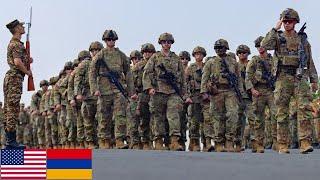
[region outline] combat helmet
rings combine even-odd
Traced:
[[[214,49],[217,49],[217,47],[224,47],[228,50],[229,50],[229,46],[227,41],[223,39],[221,39],[217,40],[214,44]]]
[[[103,49],[103,44],[98,41],[94,41],[96,42],[92,42],[89,47],[89,51],[91,51],[95,49],[101,51],[99,50]]]
[[[55,83],[59,80],[59,76],[53,76],[55,77],[51,77],[49,80],[49,84],[52,85],[57,84]]]
[[[81,60],[79,61],[86,59],[87,58],[91,58],[90,52],[86,50],[82,50],[84,51],[79,52],[78,56],[78,60]]]
[[[199,53],[199,52],[203,54],[204,58],[207,54],[206,51],[203,47],[198,46],[194,48],[192,52],[192,56],[196,55],[195,54],[195,53]]]
[[[261,41],[262,41],[264,37],[263,36],[259,36],[254,42],[256,48],[259,48],[261,45]]]
[[[160,45],[162,41],[171,41],[172,44],[175,42],[173,37],[172,34],[166,32],[164,33],[159,36],[158,42]]]
[[[49,86],[49,82],[47,80],[43,80],[41,81],[40,82],[40,88],[44,86]]]
[[[299,15],[298,12],[291,8],[288,8],[284,10],[280,15],[280,19],[283,18],[283,20],[293,20],[293,19],[297,21],[298,24],[300,21]]]
[[[148,52],[150,52],[155,53],[156,51],[154,45],[150,43],[145,43],[147,44],[143,44],[141,47],[141,53]]]
[[[104,41],[108,39],[117,40],[118,40],[118,36],[116,32],[113,30],[105,30],[104,34],[103,35],[102,40],[104,40]]]
[[[242,44],[238,46],[236,50],[236,52],[237,56],[240,52],[244,52],[250,54],[251,54],[250,48],[246,45]]]
[[[134,58],[141,59],[142,58],[142,54],[137,50],[135,50],[131,52],[130,55],[130,59]]]
[[[64,70],[69,70],[73,68],[73,62],[69,61],[67,62],[66,62],[64,66]]]
[[[179,54],[180,59],[181,58],[186,58],[189,62],[191,60],[190,53],[186,51],[181,51]]]

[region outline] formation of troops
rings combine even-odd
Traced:
[[[259,53],[248,60],[251,50],[247,45],[239,45],[234,53],[230,52],[227,40],[221,39],[214,42],[215,56],[208,57],[205,49],[200,46],[195,47],[192,52],[182,51],[178,55],[170,50],[175,41],[171,33],[162,33],[158,40],[161,50],[157,51],[152,43],[143,44],[140,50],[131,51],[129,57],[114,45],[119,38],[114,30],[106,30],[102,37],[105,47],[99,42],[92,42],[87,50],[81,51],[73,61],[67,61],[59,74],[40,82],[40,89],[33,94],[30,107],[20,103],[24,75],[32,76],[32,72],[23,67],[27,60],[25,48],[20,40],[24,30],[23,24],[16,20],[7,25],[13,37],[8,46],[8,63],[11,69],[5,74],[4,87],[4,108],[0,105],[1,131],[1,143],[3,148],[11,149],[28,148],[64,148],[135,149],[152,150],[238,152],[251,148],[253,153],[263,153],[265,149],[272,149],[281,153],[290,153],[289,148],[299,148],[301,153],[312,152],[320,143],[319,98],[312,98],[312,92],[317,92],[318,76],[311,53],[311,45],[293,28],[300,21],[297,11],[287,8],[280,16],[279,22],[263,37],[257,37],[253,44]],[[188,135],[190,140],[189,146],[185,147]],[[304,65],[301,69],[302,55],[305,59]],[[274,55],[269,54],[267,50],[274,50]],[[188,64],[192,57],[196,61]],[[284,31],[280,30],[283,25]]]

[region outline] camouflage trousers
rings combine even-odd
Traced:
[[[289,106],[289,132],[290,132],[288,140],[290,144],[297,143],[299,142],[298,137],[298,131],[297,114],[297,102],[295,98],[291,98]]]
[[[228,141],[234,142],[236,138],[237,128],[239,119],[238,118],[239,104],[238,100],[234,91],[230,90],[225,90],[221,91],[212,97],[211,101],[210,108],[212,112],[212,116],[215,122],[215,137],[214,141],[217,143],[223,143],[227,140]]]
[[[253,107],[253,111],[255,115],[255,117],[253,129],[253,135],[254,133],[253,139],[258,142],[262,144],[264,143],[265,135],[265,111],[266,107],[268,107],[270,111],[270,116],[271,124],[275,124],[276,122],[275,116],[276,112],[276,108],[274,104],[274,99],[272,90],[271,90],[267,88],[262,88],[256,87],[256,90],[260,92],[261,94],[260,96],[256,97],[253,96],[253,104],[252,102]],[[273,139],[276,139],[276,132],[272,132]]]
[[[29,148],[33,146],[32,137],[32,124],[27,124],[24,129],[23,136],[23,141],[24,145],[25,145]]]
[[[71,121],[70,122],[71,124],[69,125],[72,130],[71,131],[71,135],[69,139],[69,141],[76,142],[74,141],[80,142],[84,142],[85,140],[85,135],[84,120],[83,116],[81,110],[82,112],[82,103],[78,101],[75,107],[72,107],[73,113],[73,117]]]
[[[46,116],[45,119],[45,137],[46,147],[52,147],[52,139],[51,128],[51,124],[49,122],[48,116]]]
[[[38,116],[37,117],[37,137],[38,145],[44,145],[46,144],[45,129],[45,116],[40,115]]]
[[[139,133],[141,138],[141,142],[146,142],[150,141],[151,131],[151,117],[149,109],[149,105],[150,97],[149,95],[143,92],[138,94],[139,98],[138,107],[139,110],[140,108],[140,118]]]
[[[77,134],[78,116],[79,116],[78,113],[80,113],[80,108],[78,104],[74,107],[73,107],[69,104],[68,103],[66,107],[67,113],[65,125],[66,129],[67,141],[75,143],[77,140]],[[81,122],[81,123],[83,127],[83,122]]]
[[[114,120],[114,134],[115,138],[125,139],[126,137],[126,111],[127,103],[125,99],[121,93],[119,92],[109,95],[103,95],[98,98],[97,107],[97,111],[99,119],[98,124],[98,138],[101,139],[111,139],[113,136],[113,132],[112,127],[113,129],[113,125],[112,121]]]
[[[296,77],[285,73],[281,71],[277,80],[275,92],[274,94],[277,111],[276,117],[277,121],[277,142],[281,144],[287,144],[289,135],[289,105],[291,97],[295,97],[297,101],[297,114],[298,132],[299,140],[306,140],[311,141],[312,132],[311,121],[313,120],[311,102],[312,98],[308,78],[305,74],[300,81]]]
[[[215,130],[214,132],[215,126],[215,122],[213,117],[212,116],[212,112],[210,108],[210,102],[204,102],[203,102],[202,106],[203,120],[204,118],[203,127],[203,133],[205,138],[207,138],[214,139],[215,135]],[[212,97],[210,97],[210,101],[211,101]]]
[[[48,127],[45,129],[50,132],[46,133],[47,134],[49,135],[50,133],[51,141],[51,142],[53,146],[57,146],[59,142],[58,137],[58,130],[57,113],[56,113],[52,111],[48,111],[47,118],[48,123]]]
[[[3,87],[4,95],[4,119],[5,117],[4,124],[4,129],[6,129],[10,131],[12,131],[16,130],[16,126],[18,122],[19,113],[20,109],[20,103],[22,92],[23,81],[23,77],[20,75],[21,76],[13,75],[9,75],[8,73],[5,75]]]
[[[83,118],[84,136],[85,138],[83,139],[87,142],[93,142],[94,140],[95,133],[94,129],[96,122],[94,121],[96,121],[97,105],[97,100],[95,99],[91,99],[83,101],[81,108],[81,113]]]
[[[130,100],[130,102],[127,107],[127,136],[130,137],[130,144],[133,145],[138,144],[140,143],[139,128],[140,121],[140,117],[137,113],[138,100]]]
[[[23,144],[24,142],[23,143],[24,137],[24,132],[27,124],[20,124],[18,125],[17,126],[16,136],[17,138],[17,142]]]
[[[5,134],[4,128],[2,125],[0,128],[0,146],[1,144],[0,149],[2,145],[3,147],[6,143]]]
[[[31,115],[31,119],[29,120],[31,120],[32,128],[32,145],[33,147],[37,147],[38,146],[37,131],[37,115]]]
[[[265,127],[264,131],[265,135],[265,140],[264,142],[265,146],[271,146],[271,145],[276,143],[277,137],[277,123],[275,117],[276,111],[274,112],[273,117],[272,119],[271,116],[270,108],[267,106],[265,109],[265,117],[264,119],[265,123]],[[275,109],[275,105],[274,105],[274,109]],[[274,101],[273,103],[274,104]]]
[[[234,142],[237,144],[242,144],[242,140],[244,135],[245,126],[247,121],[249,123],[249,127],[253,127],[253,126],[255,119],[255,115],[253,112],[253,108],[252,101],[249,99],[243,99],[243,100],[242,104],[239,107],[239,111],[238,115],[239,119],[237,125],[237,127],[236,138]]]
[[[186,113],[188,112],[189,105],[185,104],[184,103],[182,110],[179,115],[180,119],[180,126],[181,130],[180,134],[181,132],[180,142],[181,144],[186,142],[187,140],[186,134],[188,127],[188,117],[189,119],[188,114],[190,117],[190,113]]]
[[[162,138],[166,136],[166,128],[165,126],[167,120],[168,122],[168,127],[167,131],[169,136],[181,136],[180,121],[180,119],[179,114],[182,109],[183,106],[181,98],[178,95],[174,94],[170,94],[156,93],[156,94],[150,97],[149,108],[150,106],[150,113],[152,114],[154,122],[155,127],[154,132],[155,139],[160,138]]]
[[[314,118],[315,127],[316,133],[315,132],[316,136],[318,143],[320,143],[320,118],[316,117],[318,118]]]
[[[67,141],[68,130],[67,129],[66,124],[67,110],[65,105],[62,105],[61,108],[60,112],[58,114],[58,119],[59,119],[58,124],[58,128],[59,144],[61,145],[65,145]]]

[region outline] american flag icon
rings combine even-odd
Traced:
[[[46,158],[47,160],[46,150],[1,150],[1,179],[5,180],[10,179],[30,179],[34,180],[39,179],[46,179]]]

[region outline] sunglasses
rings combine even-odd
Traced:
[[[246,54],[248,52],[239,51],[238,54]]]
[[[117,41],[115,39],[107,38],[106,41]]]
[[[181,60],[190,60],[187,58],[181,58]]]
[[[219,50],[224,48],[224,46],[214,46],[214,49],[219,49]]]
[[[143,53],[153,53],[153,51],[151,51],[145,50],[147,51],[143,51]]]
[[[100,49],[91,49],[90,51],[92,52],[93,51],[100,51]]]
[[[290,24],[294,22],[294,20],[283,20],[283,23],[286,24]]]
[[[172,41],[168,40],[165,40],[161,41],[161,44],[172,44]]]

